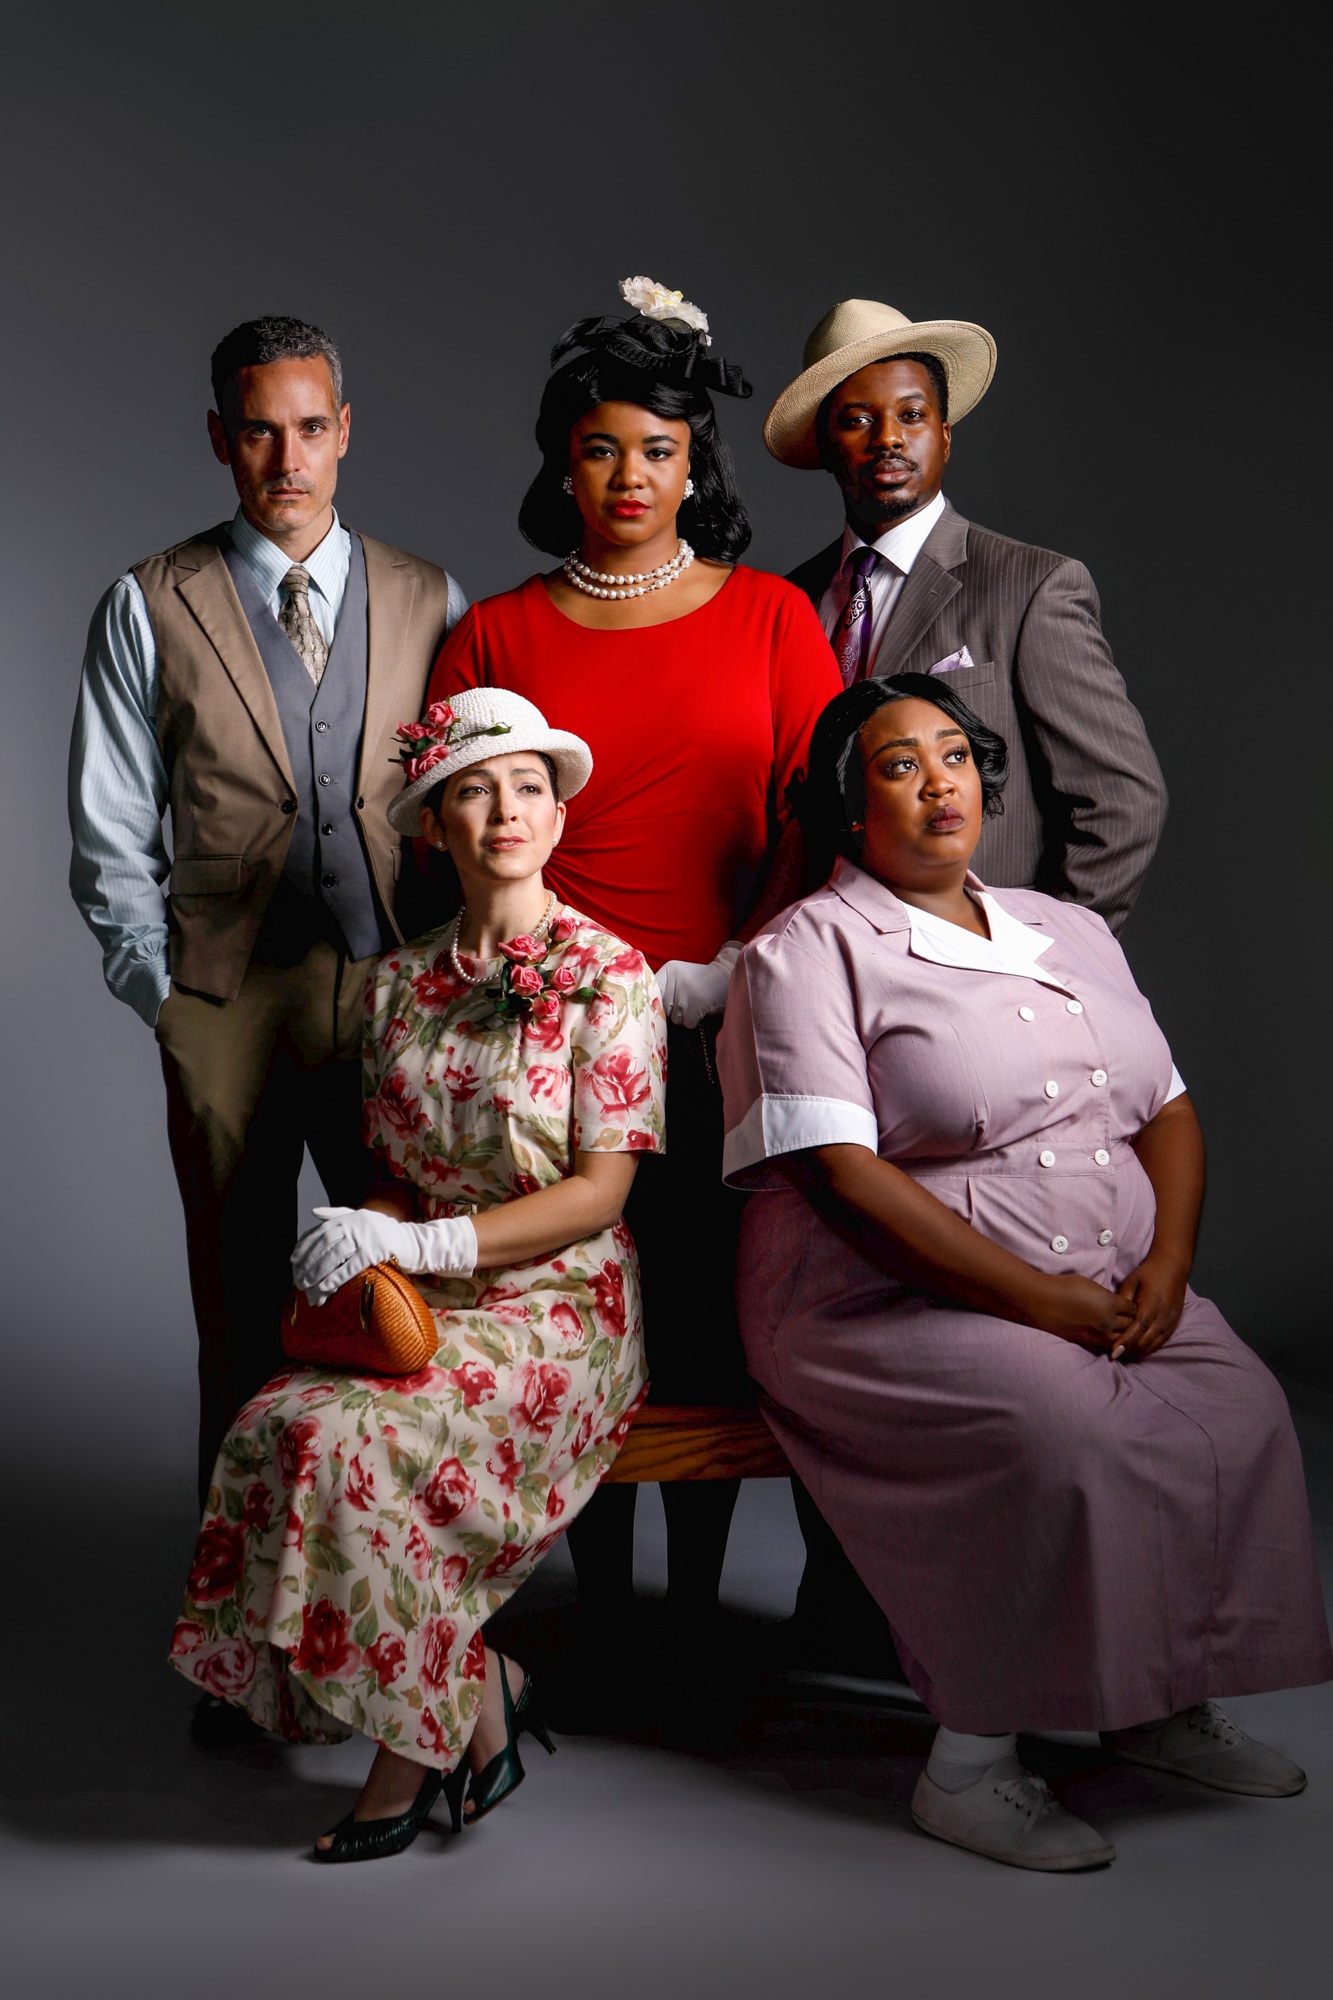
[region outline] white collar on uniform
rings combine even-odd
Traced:
[[[274,609],[284,580],[292,565],[291,558],[247,520],[239,508],[229,529],[234,547],[256,574],[270,608]],[[336,613],[340,610],[350,563],[350,537],[341,524],[335,509],[331,527],[317,547],[303,561],[312,583]]]
[[[845,566],[854,550],[870,546],[904,576],[909,574],[927,539],[945,510],[946,501],[940,492],[926,507],[894,525],[873,543],[866,544],[847,523],[844,528],[840,567]]]
[[[910,947],[914,955],[942,964],[1028,978],[1043,978],[1037,962],[1055,940],[1014,918],[973,879],[969,877],[968,888],[986,916],[991,935],[986,939],[953,922],[906,904],[910,928]]]

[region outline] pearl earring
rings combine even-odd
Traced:
[[[562,483],[562,489],[565,494],[569,496],[573,496],[573,484],[571,475],[566,474]]]
[[[683,498],[687,500],[693,497],[695,493],[695,485],[692,477],[687,477],[684,485],[683,494]]]

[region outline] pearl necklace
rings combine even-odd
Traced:
[[[458,955],[458,940],[465,911],[465,906],[458,913],[450,929],[448,953],[452,970],[459,981],[469,987],[479,986],[489,975],[489,968],[497,962],[494,958],[483,961],[488,969],[475,976],[464,971]],[[545,938],[551,927],[557,903],[556,893],[552,890],[548,895],[547,905],[541,920],[528,935],[539,941]]]
[[[629,599],[662,589],[677,579],[694,561],[695,555],[691,546],[683,537],[679,539],[676,557],[648,573],[599,573],[583,562],[574,550],[564,559],[563,572],[572,586],[588,595],[605,599]]]

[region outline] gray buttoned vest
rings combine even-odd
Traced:
[[[271,685],[296,785],[296,819],[282,871],[278,907],[270,912],[270,931],[286,933],[284,957],[303,948],[309,936],[332,931],[354,960],[384,950],[393,937],[377,897],[354,815],[358,758],[366,700],[368,648],[366,564],[361,539],[353,532],[348,578],[331,649],[318,688],[264,599],[253,570],[231,545],[222,553]],[[262,936],[257,953],[265,956]]]

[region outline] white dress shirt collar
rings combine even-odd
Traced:
[[[324,598],[335,619],[340,610],[350,564],[350,537],[341,524],[335,509],[330,530],[302,564],[310,576],[312,588]],[[234,546],[257,576],[269,607],[275,610],[284,579],[293,565],[290,557],[251,524],[238,508],[230,529]]]
[[[870,546],[904,576],[909,574],[925,542],[945,510],[946,501],[940,492],[927,506],[897,523],[872,543],[867,544],[848,523],[844,528],[842,548],[839,567],[843,569],[856,549]]]

